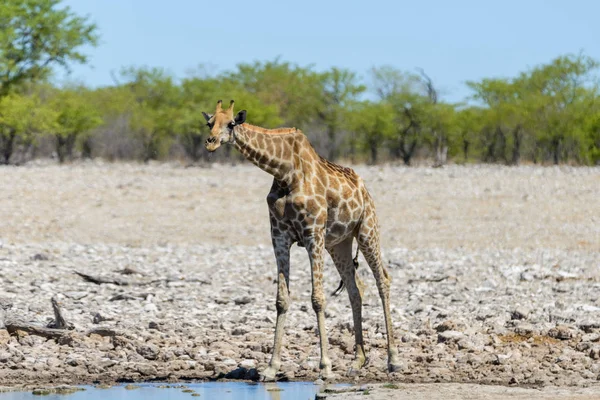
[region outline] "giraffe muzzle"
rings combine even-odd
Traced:
[[[205,146],[208,151],[212,152],[216,150],[220,145],[220,141],[218,137],[214,137],[212,136],[208,138],[207,138],[205,142]]]

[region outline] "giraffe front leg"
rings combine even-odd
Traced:
[[[272,356],[268,366],[261,374],[261,381],[274,381],[281,364],[281,347],[283,334],[287,311],[289,307],[289,266],[291,241],[279,238],[273,238],[273,243],[277,262],[278,274],[278,284],[276,304],[277,315]]]
[[[325,323],[325,297],[323,287],[323,261],[324,239],[324,232],[321,230],[305,241],[311,265],[312,293],[311,297],[313,309],[316,314],[319,334],[321,355],[320,362],[320,367],[321,371],[320,376],[323,379],[328,379],[333,377],[332,371],[331,362],[328,356],[328,346],[327,333]]]

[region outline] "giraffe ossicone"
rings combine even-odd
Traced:
[[[278,278],[276,305],[277,315],[274,343],[271,359],[268,366],[261,374],[262,380],[274,380],[281,363],[281,349],[285,320],[289,305],[290,247],[295,243],[306,248],[311,266],[312,291],[311,302],[317,318],[321,352],[320,365],[322,379],[332,377],[331,361],[328,356],[328,344],[325,323],[325,296],[323,287],[324,250],[330,254],[348,292],[353,316],[355,336],[355,358],[348,372],[353,374],[366,364],[362,327],[362,299],[363,285],[357,274],[352,253],[353,240],[357,240],[358,248],[365,258],[374,276],[382,303],[387,334],[388,356],[388,369],[391,373],[400,367],[391,318],[389,296],[391,279],[382,261],[379,237],[379,227],[373,200],[360,177],[351,169],[331,162],[318,155],[302,132],[294,128],[267,129],[245,123],[247,111],[243,110],[234,115],[234,101],[224,110],[219,99],[214,115],[203,113],[211,134],[204,144],[208,151],[214,151],[222,144],[228,143],[234,145],[244,157],[274,177],[270,192],[267,197],[272,239],[277,264]]]

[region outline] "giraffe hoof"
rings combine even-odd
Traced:
[[[390,373],[399,372],[403,370],[403,365],[399,363],[392,363],[388,364],[388,372]]]
[[[346,374],[347,377],[354,377],[359,375],[361,369],[368,364],[368,358],[364,358],[360,357],[362,358],[356,358],[352,364],[352,365]]]
[[[272,382],[276,381],[276,375],[277,371],[274,368],[268,367],[261,373],[260,374],[260,381],[263,382]]]
[[[330,380],[334,378],[334,375],[331,369],[331,367],[323,369],[322,369],[319,376],[319,379],[326,380]]]

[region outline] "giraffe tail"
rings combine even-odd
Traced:
[[[340,280],[340,282],[337,288],[333,291],[331,295],[335,297],[339,295],[345,288],[345,286],[343,280]],[[353,260],[353,264],[355,269],[358,269],[359,265],[358,259],[359,253],[359,249],[357,245],[357,247],[356,254],[354,259]]]

